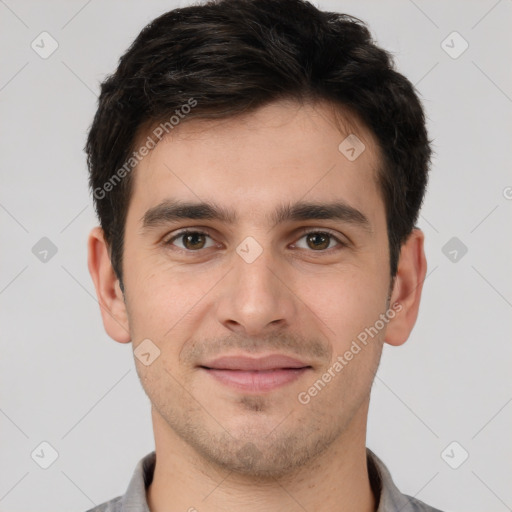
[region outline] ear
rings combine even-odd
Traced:
[[[402,246],[393,288],[390,305],[397,313],[389,322],[386,331],[385,341],[391,345],[398,346],[406,342],[417,319],[423,284],[426,275],[427,265],[424,250],[424,234],[420,229],[415,228]]]
[[[121,343],[127,343],[131,341],[127,312],[124,297],[119,285],[119,281],[116,276],[112,266],[107,244],[105,242],[103,230],[99,227],[94,227],[90,233],[88,240],[88,268],[94,283],[105,330],[110,337]]]

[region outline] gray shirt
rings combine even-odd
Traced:
[[[372,451],[367,448],[367,459],[370,482],[375,495],[380,497],[377,512],[442,512],[438,510],[412,497],[402,494],[395,485],[388,470],[384,464]],[[139,461],[134,472],[125,494],[88,510],[87,512],[150,512],[146,498],[146,489],[152,482],[156,459],[156,454],[154,450]]]

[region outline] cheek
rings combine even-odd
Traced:
[[[332,342],[334,350],[341,350],[365,328],[375,323],[381,313],[385,312],[388,284],[381,274],[373,273],[366,268],[364,269],[353,269],[330,273],[315,277],[314,282],[309,279],[303,279],[303,284],[298,288],[303,290],[300,297],[307,306],[307,309],[313,313],[312,321],[318,323],[319,327]]]
[[[145,337],[165,342],[170,339],[177,337],[187,323],[187,319],[201,309],[202,301],[219,278],[218,272],[185,271],[184,267],[175,264],[171,265],[165,258],[150,255],[138,261],[132,260],[134,264],[130,269],[130,275],[126,283],[127,294],[129,299],[128,311],[130,319],[130,327],[136,338]]]
[[[331,362],[321,370],[320,380],[327,383],[326,390],[318,400],[318,407],[330,410],[342,420],[350,411],[354,412],[366,399],[371,387],[381,354],[385,330],[371,330],[386,308],[386,299],[387,283],[380,275],[361,272],[333,276],[328,281],[329,285],[324,287],[325,293],[315,294],[313,289],[309,290],[306,302],[315,315],[310,318],[324,332],[332,348]]]

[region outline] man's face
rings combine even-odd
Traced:
[[[182,123],[145,158],[135,171],[132,196],[126,222],[123,261],[126,306],[134,350],[147,338],[160,349],[160,356],[147,366],[136,358],[137,373],[152,404],[155,434],[163,443],[185,442],[191,453],[227,469],[253,475],[282,475],[313,459],[342,438],[348,441],[364,434],[370,387],[380,358],[385,327],[348,359],[344,356],[362,331],[372,326],[386,310],[390,283],[388,248],[384,203],[375,181],[378,159],[372,136],[362,128],[351,128],[367,148],[353,162],[337,148],[347,135],[339,132],[326,106],[274,103],[248,116],[212,122],[193,120]],[[299,360],[306,369],[277,371],[275,382],[268,372],[251,373],[230,369],[212,371],[213,360],[222,356],[262,357],[280,353]],[[231,220],[207,216],[204,209],[195,209],[195,218],[180,218],[158,205],[176,203],[205,203],[231,215]],[[276,216],[300,203],[328,206],[343,204],[338,216],[313,214],[314,210],[304,208],[293,215]],[[309,392],[319,378],[324,384]],[[338,356],[344,357],[342,367],[337,366]],[[321,377],[330,370],[331,379]]]

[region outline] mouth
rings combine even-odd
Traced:
[[[198,366],[217,381],[236,390],[251,393],[259,393],[274,390],[294,381],[313,368],[305,362],[287,356],[278,354],[259,358],[252,358],[244,356],[225,356]]]

